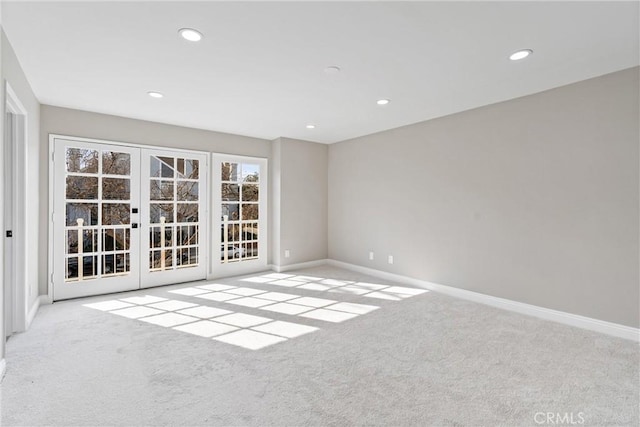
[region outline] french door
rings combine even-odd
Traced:
[[[55,137],[53,145],[53,284],[54,300],[115,292],[206,278],[207,251],[201,237],[207,234],[206,189],[208,156],[203,153],[148,149],[137,147]]]
[[[142,242],[143,247],[141,277],[141,288],[205,279],[207,262],[206,228],[208,213],[206,206],[206,189],[208,165],[208,155],[144,149],[141,169],[144,182],[141,187],[141,196],[143,201]]]

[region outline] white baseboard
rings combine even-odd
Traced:
[[[609,335],[634,341],[640,343],[640,329],[605,321],[533,305],[452,287],[438,284],[405,276],[329,259],[326,264],[338,267],[396,282],[411,285],[432,291],[498,308],[532,316]]]
[[[6,371],[6,359],[2,358],[4,359],[0,359],[0,383],[1,383],[5,375]]]
[[[28,330],[38,311],[40,306],[44,304],[50,303],[48,295],[39,295],[34,302],[27,315],[26,324],[25,330]]]
[[[284,272],[292,270],[300,269],[309,268],[325,265],[329,262],[327,261],[329,260],[324,259],[320,260],[317,260],[306,262],[288,265],[279,266],[277,265],[271,265],[272,269],[277,272]]]

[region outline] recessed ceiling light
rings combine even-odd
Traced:
[[[179,34],[186,40],[193,42],[197,42],[201,40],[203,36],[200,32],[194,29],[190,28],[183,28],[179,30]]]
[[[390,100],[388,99],[380,99],[375,102],[379,105],[385,105],[389,104]]]
[[[152,91],[148,91],[150,92],[147,92],[150,97],[157,98],[163,98],[163,94],[158,92]]]
[[[316,126],[312,124],[308,124],[307,126],[306,124],[306,128],[309,129],[315,129]]]
[[[523,59],[527,57],[533,53],[534,52],[530,49],[525,49],[514,52],[510,55],[509,59],[513,61],[515,61]]]
[[[330,74],[336,74],[340,72],[342,70],[337,66],[329,66],[324,69],[325,73]]]

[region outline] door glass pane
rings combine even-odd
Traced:
[[[151,155],[150,160],[150,177],[159,177],[160,175],[161,165],[160,160],[156,157]]]
[[[127,203],[102,203],[102,224],[109,225],[130,224],[130,205]]]
[[[69,254],[74,254],[78,253],[78,230],[67,230],[67,238],[66,253]]]
[[[259,190],[259,186],[255,184],[243,184],[242,187],[242,200],[244,201],[253,202],[257,202],[258,200]]]
[[[122,153],[111,151],[103,151],[103,174],[116,175],[130,175],[130,154],[126,153]]]
[[[227,162],[228,163],[222,163],[221,172],[221,181],[229,181],[234,182],[238,181],[239,164]]]
[[[254,164],[250,164],[242,163],[242,182],[259,182],[259,165]]]
[[[176,221],[179,223],[192,222],[198,222],[198,204],[194,203],[187,204],[181,203],[177,203],[177,217]]]
[[[226,183],[222,185],[222,201],[239,201],[239,185],[235,184],[230,184]]]
[[[84,176],[68,176],[66,179],[66,199],[85,199],[94,200],[98,199],[98,177]]]
[[[173,216],[174,204],[161,204],[151,203],[150,206],[150,222],[154,224],[158,224],[164,221],[164,223],[173,223]]]
[[[257,220],[258,218],[259,207],[258,204],[242,204],[242,220]]]
[[[244,222],[242,226],[242,240],[247,241],[258,240],[258,222]]]
[[[160,165],[161,169],[160,172],[160,176],[166,178],[174,178],[175,159],[170,157],[157,157],[160,161]]]
[[[113,274],[116,270],[115,265],[115,254],[106,254],[104,255],[103,256],[103,266],[102,270],[105,275]]]
[[[150,270],[154,271],[158,269],[160,269],[161,263],[160,261],[161,257],[161,251],[155,250],[154,251],[150,251]]]
[[[82,268],[83,272],[82,274],[84,278],[89,278],[97,276],[98,273],[97,268],[97,256],[83,256],[83,261]]]
[[[188,181],[182,181],[178,182],[177,189],[177,201],[198,201],[198,182]]]
[[[174,227],[172,226],[165,226],[164,229],[164,247],[171,247],[173,244],[173,231]]]
[[[194,159],[187,159],[185,163],[185,172],[184,174],[187,178],[192,179],[199,179],[199,161]]]
[[[99,160],[98,162],[98,151],[96,150],[79,148],[66,148],[66,172],[87,173],[93,174],[98,173]]]
[[[130,230],[126,228],[104,228],[103,231],[102,243],[103,247],[102,251],[120,251],[129,249],[130,241]]]
[[[128,228],[116,230],[116,250],[129,250],[130,246],[130,231]]]
[[[173,255],[174,251],[173,249],[163,250],[164,254],[164,264],[161,268],[165,269],[174,267],[173,260],[174,260],[174,256]]]
[[[98,225],[98,203],[66,203],[66,226],[78,226],[78,220],[81,219],[84,226],[91,225]]]
[[[130,200],[130,179],[108,178],[103,178],[102,181],[103,185],[102,192],[102,198],[106,200]]]
[[[223,221],[223,225],[221,227],[222,234],[221,241],[224,242],[236,242],[240,241],[240,224],[226,223],[226,225]],[[226,234],[225,232],[226,229]],[[226,236],[226,241],[225,239]]]
[[[78,259],[79,258],[76,257],[72,258],[68,258],[66,264],[66,271],[65,278],[66,280],[70,280],[77,279],[78,277]]]
[[[92,253],[98,251],[98,236],[97,229],[83,229],[81,234],[83,238],[82,244],[78,247],[83,249],[82,250],[83,253]]]
[[[237,223],[235,224],[229,224],[228,229],[229,241],[232,242],[238,242],[242,240],[241,231],[241,224]]]
[[[193,245],[198,245],[198,234],[197,232],[198,226],[177,226],[178,234],[178,245],[182,246]]]
[[[121,273],[125,273],[129,271],[130,261],[130,253],[119,253],[121,254],[116,254],[116,272],[117,274]]]
[[[102,245],[103,243],[103,251],[113,251],[115,250],[116,242],[116,229],[111,228],[113,229],[104,229],[103,232]]]
[[[182,267],[186,266],[197,265],[198,263],[198,247],[191,247],[187,248],[178,249],[177,256],[177,265]]]
[[[224,221],[226,216],[226,220],[232,221],[236,221],[240,219],[239,216],[239,204],[235,203],[236,204],[222,204],[222,220]]]
[[[165,180],[150,180],[150,197],[152,201],[160,201],[173,200],[174,196],[174,182]]]
[[[183,178],[185,175],[185,159],[179,158],[181,159],[177,159],[176,167],[177,173],[181,175]]]
[[[247,242],[242,244],[242,257],[245,259],[254,259],[258,257],[258,242]]]
[[[161,243],[161,234],[160,227],[150,227],[150,235],[149,244],[151,248],[159,248]]]

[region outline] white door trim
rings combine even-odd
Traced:
[[[5,146],[12,143],[11,152],[12,173],[10,178],[13,189],[12,194],[12,228],[13,236],[10,242],[12,254],[12,263],[11,270],[14,277],[8,281],[11,285],[12,311],[10,333],[25,331],[28,327],[29,293],[27,289],[26,276],[26,236],[27,230],[25,222],[26,204],[26,173],[27,169],[26,150],[28,123],[28,114],[26,109],[8,81],[5,81],[5,112],[13,114],[14,122],[11,127],[12,134],[4,137],[9,137],[9,141],[5,141]]]
[[[159,145],[152,145],[129,142],[118,141],[103,139],[81,137],[69,135],[49,133],[49,140],[50,142],[56,139],[65,139],[74,141],[123,146],[134,148],[170,151],[177,152],[184,152],[209,155],[209,152],[200,150],[188,149],[173,147],[167,147]]]

